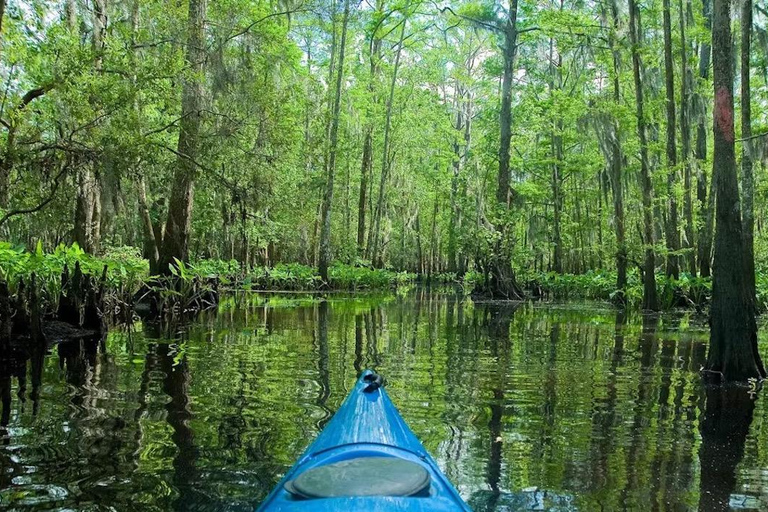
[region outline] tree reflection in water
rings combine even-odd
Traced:
[[[699,511],[704,512],[730,511],[731,496],[736,486],[737,478],[736,469],[744,456],[746,440],[752,423],[755,406],[755,395],[747,388],[734,385],[706,387],[706,407],[702,414],[700,431],[702,440],[699,452],[699,458],[701,470]]]
[[[726,510],[729,504],[762,511],[763,468],[768,467],[768,422],[749,420],[768,416],[764,401],[747,401],[742,390],[704,390],[698,372],[706,352],[706,324],[687,313],[647,317],[592,305],[518,305],[470,302],[460,295],[431,293],[418,288],[413,294],[380,298],[245,296],[219,314],[202,316],[178,333],[138,324],[134,332],[112,331],[105,345],[85,340],[36,351],[0,353],[0,510],[91,509],[107,504],[119,509],[253,511],[340,404],[358,373],[373,366],[386,375],[389,393],[411,427],[477,511],[542,509],[565,510]]]

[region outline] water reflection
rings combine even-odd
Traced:
[[[106,342],[83,340],[50,348],[0,354],[0,509],[36,510],[61,509],[253,510],[335,411],[362,368],[375,367],[387,376],[389,392],[414,430],[476,510],[687,510],[768,509],[768,437],[765,400],[753,400],[742,390],[720,392],[703,389],[697,372],[705,357],[707,336],[703,320],[683,314],[654,317],[631,316],[595,305],[523,305],[471,303],[460,296],[416,290],[412,295],[377,297],[241,296],[223,303],[219,314],[206,314],[180,332],[141,324],[111,333]]]
[[[745,388],[736,386],[730,386],[723,388],[706,388],[706,406],[701,419],[701,431],[702,443],[698,453],[701,469],[699,511],[727,511],[731,509],[732,494],[737,484],[737,467],[744,457],[745,446],[752,422],[755,408],[755,395]]]

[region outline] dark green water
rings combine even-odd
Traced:
[[[224,302],[217,314],[206,314],[181,333],[170,335],[147,325],[112,332],[104,344],[86,342],[56,346],[47,353],[2,362],[3,426],[0,430],[0,510],[254,510],[341,403],[361,368],[374,367],[388,377],[388,391],[405,418],[475,510],[691,510],[768,510],[768,408],[764,397],[753,401],[740,389],[727,396],[703,390],[697,371],[705,358],[707,334],[702,320],[685,313],[646,322],[638,315],[625,319],[611,309],[596,305],[540,305],[476,304],[420,291],[399,297],[371,298],[332,296],[328,302],[293,296],[257,296]]]

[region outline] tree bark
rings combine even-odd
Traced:
[[[101,247],[102,197],[102,172],[103,160],[94,163],[93,182],[93,186],[90,192],[91,196],[90,201],[92,208],[91,242],[90,251],[95,254],[99,252]],[[108,20],[107,15],[107,0],[93,0],[93,18],[92,41],[94,56],[94,68],[97,73],[101,73],[103,68],[103,56],[105,48],[105,38]]]
[[[437,260],[439,257],[437,246],[437,240],[436,219],[439,209],[439,195],[435,193],[435,199],[433,208],[430,232],[430,256],[427,274],[430,279],[432,274],[436,272]]]
[[[101,163],[93,162],[81,168],[78,183],[78,192],[75,213],[75,240],[84,251],[93,254],[98,253],[100,247],[101,231],[101,191],[100,174],[97,167]],[[93,0],[91,42],[92,46],[94,71],[98,74],[102,71],[103,65],[104,38],[107,24],[106,0]],[[71,29],[76,29],[76,22],[74,16],[74,5],[67,4],[68,23]],[[96,97],[91,99],[93,103],[97,101]]]
[[[674,83],[674,72],[672,50],[670,0],[663,0],[664,65],[665,69],[666,115],[666,143],[668,207],[666,229],[666,244],[667,248],[666,267],[666,273],[668,277],[679,278],[679,260],[678,253],[680,246],[678,212],[675,189],[677,180],[676,117]]]
[[[358,202],[357,250],[358,255],[364,256],[366,251],[365,237],[366,225],[367,203],[367,192],[369,185],[369,179],[372,170],[373,134],[373,126],[369,125],[366,129],[364,138],[362,159],[361,166],[361,177]]]
[[[512,266],[512,238],[509,215],[512,197],[510,164],[512,83],[514,76],[514,68],[517,49],[517,20],[518,0],[510,0],[509,9],[509,18],[503,21],[504,44],[503,51],[503,70],[500,111],[500,140],[498,156],[499,161],[496,197],[496,218],[493,228],[498,234],[489,262],[487,290],[491,296],[506,299],[518,299],[523,295],[518,285]]]
[[[365,130],[361,168],[361,177],[358,206],[357,249],[359,257],[365,256],[366,250],[365,238],[367,209],[367,194],[373,166],[373,140],[374,124],[373,120],[369,118]],[[378,72],[378,65],[380,58],[381,39],[377,37],[374,29],[370,36],[370,61],[368,91],[370,97],[370,101],[376,104],[375,83]]]
[[[137,182],[137,193],[139,206],[139,210],[144,234],[144,255],[148,258],[150,266],[151,273],[154,274],[158,272],[159,250],[160,241],[156,239],[154,231],[146,194],[145,180],[140,176]]]
[[[206,12],[206,0],[188,0],[188,36],[185,60],[190,74],[182,83],[182,108],[177,151],[179,155],[176,160],[160,263],[160,270],[164,273],[170,272],[169,265],[174,264],[174,258],[184,261],[188,259],[188,248],[196,171],[195,160],[198,154],[199,134],[201,122],[200,111],[202,107],[203,91],[199,76],[204,72],[205,50],[204,23]]]
[[[643,269],[643,309],[654,311],[658,309],[655,276],[654,232],[653,219],[653,190],[648,159],[648,149],[644,111],[644,97],[641,76],[641,62],[638,45],[638,41],[640,30],[639,14],[634,0],[628,0],[630,27],[630,37],[632,48],[633,74],[636,98],[636,111],[638,136],[640,143],[641,169],[641,180],[643,211],[645,255]]]
[[[394,66],[386,108],[386,117],[384,131],[384,137],[381,174],[378,192],[378,197],[374,215],[374,221],[371,236],[369,236],[369,243],[370,259],[376,264],[380,259],[380,226],[383,213],[384,199],[388,175],[392,164],[389,152],[392,111],[396,83],[402,51],[403,44],[407,19],[403,19],[401,27],[401,31]]]
[[[74,240],[84,251],[89,252],[89,248],[91,244],[90,232],[92,225],[92,205],[90,204],[92,181],[90,170],[82,168],[78,174],[78,191],[76,203],[74,222]]]
[[[551,173],[551,183],[553,199],[553,240],[554,246],[552,266],[552,270],[557,273],[563,273],[563,246],[561,228],[564,202],[563,193],[563,175],[562,171],[563,157],[563,122],[559,117],[553,124],[550,144],[551,154],[553,161]],[[554,94],[554,89],[562,89],[562,55],[558,55],[558,65],[554,66],[554,40],[550,37],[549,59],[550,63],[549,67],[550,95]]]
[[[328,283],[328,268],[332,257],[331,248],[331,218],[335,169],[336,164],[341,94],[344,66],[346,38],[349,13],[349,0],[345,0],[338,63],[338,68],[335,86],[335,96],[333,106],[330,136],[329,156],[322,210],[322,223],[320,240],[319,273],[324,282]]]
[[[77,13],[75,0],[66,0],[66,4],[65,6],[67,26],[69,30],[73,33],[77,31]]]
[[[455,104],[456,114],[454,128],[453,155],[452,170],[450,196],[450,214],[448,232],[448,242],[447,246],[448,254],[448,272],[456,272],[457,268],[457,260],[456,256],[457,246],[457,223],[458,209],[457,205],[458,197],[458,187],[462,164],[462,146],[459,140],[459,134],[463,132],[465,122],[462,102],[464,99],[464,90],[458,82],[456,84],[456,99]]]
[[[743,0],[742,6],[741,29],[741,103],[742,149],[741,162],[743,201],[744,206],[743,215],[743,226],[745,273],[748,291],[754,302],[756,300],[755,279],[754,244],[754,183],[753,164],[751,152],[752,147],[751,112],[750,61],[752,22],[752,0]]]
[[[692,276],[696,276],[695,236],[693,214],[691,155],[691,133],[689,116],[690,108],[690,97],[691,79],[690,70],[688,64],[686,34],[687,15],[683,4],[683,0],[679,0],[679,5],[681,49],[680,55],[681,61],[681,108],[680,115],[681,147],[684,176],[684,201],[685,235],[684,247],[687,251],[685,258],[689,272]]]
[[[5,11],[6,7],[6,0],[0,0],[0,42],[2,39],[2,32],[4,16]]]
[[[736,168],[735,149],[733,89],[731,50],[732,46],[730,22],[730,0],[714,0],[712,31],[712,41],[714,96],[713,120],[714,142],[713,174],[717,188],[716,211],[716,225],[710,329],[710,341],[705,373],[716,381],[745,381],[749,379],[765,377],[765,371],[757,347],[757,331],[755,315],[755,304],[750,292],[744,270],[745,252]]]
[[[700,275],[704,277],[711,277],[712,242],[714,227],[714,179],[708,184],[706,169],[707,151],[707,138],[706,115],[701,115],[697,128],[697,139],[695,153],[697,164],[697,197],[699,212],[699,216],[702,221],[697,236],[697,257]],[[706,82],[709,77],[709,73],[711,46],[709,41],[702,41],[700,47],[699,70],[699,77],[702,82]],[[711,29],[711,0],[702,0],[702,9],[706,28]],[[699,95],[698,100],[705,107],[706,103]],[[712,190],[708,195],[708,189]]]
[[[511,130],[511,113],[512,83],[514,76],[514,66],[517,49],[517,14],[518,0],[510,0],[509,17],[504,24],[504,50],[503,60],[504,68],[503,72],[500,115],[500,142],[498,154],[499,164],[498,175],[497,202],[503,205],[505,209],[509,209],[511,196],[510,183],[511,179],[510,164]]]
[[[612,190],[614,210],[615,232],[617,247],[616,259],[617,273],[617,282],[616,287],[620,294],[617,301],[622,305],[626,305],[627,267],[627,254],[625,220],[623,200],[623,159],[621,141],[621,132],[618,119],[614,118],[613,122],[615,134],[611,148],[611,161],[610,165]],[[608,39],[612,54],[614,78],[613,83],[613,98],[615,105],[619,106],[621,102],[620,81],[620,74],[621,56],[616,41],[616,34],[619,29],[619,15],[616,0],[612,0],[610,4],[613,26]]]

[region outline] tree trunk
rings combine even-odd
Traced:
[[[145,183],[142,175],[137,182],[137,192],[139,207],[139,211],[142,222],[144,237],[144,255],[148,258],[150,266],[150,271],[153,275],[158,272],[159,248],[161,241],[156,240],[148,204]]]
[[[561,165],[563,161],[562,132],[562,121],[558,120],[556,123],[555,133],[552,134],[552,139],[551,143],[554,162],[552,166],[553,217],[553,240],[554,244],[553,265],[553,270],[558,273],[563,273],[563,246],[561,230],[563,205],[563,181]]]
[[[630,27],[630,37],[632,48],[633,74],[636,98],[636,111],[638,136],[640,143],[642,196],[644,229],[645,261],[643,267],[643,309],[654,311],[658,309],[655,276],[654,231],[653,220],[653,191],[648,159],[648,149],[644,111],[644,99],[641,76],[641,63],[638,45],[640,26],[635,0],[628,0]]]
[[[11,173],[13,169],[15,156],[15,142],[16,126],[13,120],[8,129],[6,140],[5,147],[0,156],[0,210],[8,210],[10,205],[11,179]]]
[[[369,199],[367,195],[371,179],[373,164],[373,140],[374,124],[373,120],[369,118],[365,130],[361,168],[361,176],[358,209],[357,249],[359,256],[364,257],[366,253],[365,233],[366,229],[367,203]],[[376,104],[375,84],[378,73],[378,65],[380,58],[381,39],[377,37],[374,29],[370,36],[370,61],[368,91],[372,103]],[[376,11],[380,11],[378,5]]]
[[[4,15],[6,7],[6,0],[0,0],[0,35],[2,32],[2,25],[4,17]]]
[[[458,188],[462,161],[462,149],[459,139],[459,135],[462,131],[464,127],[464,113],[462,107],[464,92],[459,83],[456,83],[456,100],[455,104],[456,112],[456,118],[454,126],[455,131],[453,145],[453,155],[452,170],[450,196],[450,214],[448,232],[448,272],[456,272],[457,268],[457,261],[456,257],[457,245]]]
[[[516,21],[518,0],[510,0],[509,17],[505,22],[504,31],[505,36],[503,62],[504,66],[502,82],[500,117],[500,142],[498,154],[499,164],[498,175],[497,202],[507,209],[509,208],[511,196],[510,183],[511,179],[510,164],[511,130],[511,113],[512,83],[514,76],[514,66],[517,49],[517,28]]]
[[[76,202],[74,225],[74,239],[83,250],[88,253],[94,253],[98,252],[100,241],[101,206],[100,201],[101,194],[98,173],[95,169],[97,162],[87,164],[79,171],[78,180],[78,192]],[[92,23],[93,27],[91,37],[94,69],[98,74],[103,66],[104,37],[106,29],[106,0],[93,0]],[[70,30],[76,31],[76,14],[74,4],[68,2],[66,7],[69,26]],[[96,102],[96,97],[90,99]],[[93,165],[94,169],[89,166]]]
[[[194,192],[194,183],[196,175],[196,159],[198,152],[198,141],[201,122],[200,111],[202,107],[203,91],[199,78],[204,73],[205,48],[204,23],[206,12],[206,0],[189,0],[188,36],[185,61],[190,73],[182,83],[182,108],[178,144],[177,157],[168,209],[168,215],[160,262],[160,270],[165,273],[169,272],[169,265],[173,264],[175,258],[184,261],[188,259],[188,248]]]
[[[684,245],[688,270],[692,276],[696,276],[696,255],[694,250],[695,244],[692,191],[691,156],[691,133],[689,117],[691,77],[687,58],[687,44],[685,36],[687,17],[682,0],[679,0],[681,59],[681,109],[680,114],[681,146],[684,176],[684,206],[685,228],[685,241]]]
[[[438,257],[437,242],[436,219],[439,208],[439,198],[438,194],[435,194],[435,199],[431,224],[430,235],[430,256],[427,274],[430,279],[435,271],[436,263]]]
[[[332,257],[331,248],[331,218],[335,168],[336,164],[341,93],[343,76],[346,38],[349,13],[349,0],[345,0],[339,55],[338,59],[335,96],[333,106],[330,136],[330,142],[328,166],[326,176],[326,184],[322,209],[322,223],[320,239],[319,272],[323,281],[328,284],[328,268]]]
[[[490,256],[487,289],[491,296],[506,299],[514,299],[521,298],[523,294],[518,285],[512,266],[512,236],[509,215],[511,207],[511,173],[510,168],[512,83],[514,76],[514,67],[517,50],[517,18],[518,0],[510,0],[509,18],[504,21],[503,69],[500,116],[500,140],[498,156],[499,160],[496,197],[496,219],[493,228],[499,235]]]
[[[369,177],[372,171],[373,131],[373,126],[369,125],[366,129],[364,138],[361,168],[361,177],[359,194],[358,209],[357,244],[357,254],[364,257],[365,251],[365,232],[366,226],[367,200],[366,196],[369,184]]]
[[[750,76],[750,62],[752,19],[752,0],[743,0],[741,23],[741,105],[742,147],[741,163],[743,200],[744,207],[743,214],[745,274],[748,291],[754,302],[756,297],[755,282],[754,240],[754,192],[755,188],[751,150],[751,99]]]
[[[66,4],[65,8],[66,12],[66,17],[68,30],[74,33],[77,31],[77,13],[75,0],[66,0]]]
[[[697,140],[695,154],[697,161],[697,199],[699,203],[699,216],[702,221],[698,233],[697,259],[699,264],[699,272],[702,277],[709,277],[711,273],[712,243],[714,224],[714,178],[709,185],[706,170],[707,150],[707,140],[706,115],[701,115],[697,128]],[[700,46],[699,77],[702,82],[706,82],[709,76],[710,56],[711,49],[709,41],[702,41]],[[706,28],[711,29],[711,0],[702,0],[702,9]],[[700,104],[705,107],[707,103],[699,97]],[[711,191],[708,198],[708,187]]]
[[[420,212],[417,208],[417,211],[415,221],[416,240],[417,246],[417,261],[416,272],[419,276],[424,273],[424,266],[423,253],[421,232],[420,225]]]
[[[551,138],[551,156],[553,160],[552,168],[551,183],[553,199],[553,240],[554,246],[552,268],[556,273],[563,273],[563,246],[561,229],[563,205],[563,176],[562,172],[563,156],[563,142],[562,138],[563,124],[561,117],[554,122]],[[561,68],[562,64],[562,56],[558,54],[558,65],[554,66],[554,40],[550,37],[549,53],[550,95],[554,95],[554,90],[562,88]]]
[[[100,251],[101,237],[102,206],[101,201],[102,194],[101,171],[100,167],[104,164],[101,158],[99,162],[93,162],[94,168],[92,175],[92,185],[88,193],[92,196],[88,199],[92,209],[91,219],[89,252],[96,254]],[[107,26],[107,0],[93,0],[92,45],[94,56],[94,69],[97,74],[102,72],[103,66],[103,55],[105,47],[105,38]]]
[[[386,108],[386,116],[384,132],[384,137],[381,174],[379,186],[377,204],[375,209],[372,236],[369,236],[369,244],[370,260],[375,261],[380,259],[379,254],[380,246],[380,226],[383,213],[384,199],[386,188],[386,184],[391,165],[389,150],[392,115],[392,110],[396,83],[404,39],[407,20],[402,20],[401,31],[394,66]]]
[[[665,69],[666,115],[666,143],[668,208],[666,228],[666,244],[668,253],[666,259],[666,276],[679,279],[679,260],[678,253],[680,246],[680,242],[678,226],[678,212],[675,192],[677,176],[676,119],[674,84],[674,74],[672,50],[670,0],[663,0],[664,65]]]
[[[96,254],[100,253],[101,241],[102,203],[101,205],[102,189],[100,174],[94,172],[92,176],[92,183],[90,202],[92,208],[90,233],[91,239],[91,244],[89,250],[92,254]]]
[[[617,302],[623,305],[626,303],[627,269],[627,255],[625,221],[623,199],[623,161],[620,126],[617,118],[614,118],[613,123],[615,134],[611,146],[611,160],[610,164],[612,193],[613,197],[615,229],[617,248],[616,258],[617,274],[617,289],[620,293]],[[610,5],[613,24],[609,39],[613,60],[614,83],[613,100],[618,107],[621,103],[620,84],[620,69],[621,57],[615,38],[619,28],[619,18],[616,0],[612,0]]]
[[[765,371],[757,347],[757,331],[755,315],[755,306],[744,271],[745,252],[736,168],[735,151],[732,63],[731,56],[730,0],[714,0],[712,38],[714,97],[713,123],[714,137],[714,151],[713,174],[717,187],[716,219],[709,349],[705,370],[716,381],[744,381],[748,379],[765,377]]]
[[[7,210],[10,202],[10,169],[7,151],[6,153],[0,161],[0,210]]]
[[[95,196],[94,190],[95,186],[95,180],[92,172],[86,164],[78,173],[78,191],[77,195],[74,222],[74,240],[86,253],[92,253],[93,240],[92,236],[94,205],[93,201]]]

